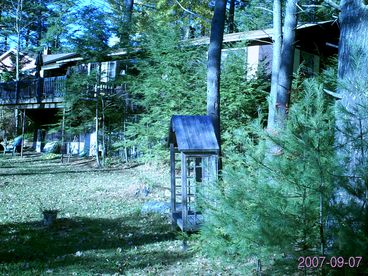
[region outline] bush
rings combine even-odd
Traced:
[[[207,220],[202,231],[204,241],[210,253],[233,259],[254,261],[259,259],[268,267],[272,264],[272,272],[277,274],[278,268],[280,274],[288,273],[288,269],[297,270],[296,260],[298,256],[309,255],[322,255],[321,248],[326,246],[326,237],[324,232],[326,221],[335,165],[333,144],[334,122],[331,105],[327,101],[321,87],[314,81],[304,82],[305,95],[290,108],[286,129],[273,136],[265,132],[259,122],[249,135],[243,134],[242,141],[243,155],[237,155],[238,167],[227,166],[224,170],[223,181],[218,184],[212,198],[207,199],[210,205],[206,215]],[[277,155],[270,156],[269,145],[276,145],[280,150]]]

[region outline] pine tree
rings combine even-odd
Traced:
[[[73,28],[72,23],[74,23],[75,18],[72,11],[76,4],[73,0],[58,0],[52,2],[52,4],[48,5],[48,14],[46,21],[47,29],[42,38],[41,44],[49,47],[52,53],[57,53],[65,51],[69,51],[68,38],[68,33],[70,28]]]
[[[244,136],[243,147],[247,155],[239,156],[241,166],[236,168],[226,167],[224,171],[224,182],[219,184],[213,198],[209,198],[210,206],[207,214],[208,218],[203,231],[203,236],[210,251],[217,254],[223,254],[228,257],[252,260],[259,259],[274,273],[285,274],[288,269],[298,271],[295,262],[298,256],[317,255],[324,254],[326,243],[326,236],[325,232],[328,206],[333,182],[332,176],[335,170],[334,152],[333,143],[334,124],[331,105],[327,102],[320,86],[313,82],[305,82],[305,88],[306,92],[303,98],[292,106],[285,130],[276,137],[268,135],[260,126],[252,130],[252,135]],[[265,159],[267,139],[269,139],[283,150],[281,154],[269,159]]]
[[[75,14],[76,18],[75,22],[79,28],[78,30],[73,30],[70,34],[70,41],[73,46],[74,50],[87,60],[90,61],[101,61],[106,58],[107,53],[109,52],[109,48],[108,41],[111,35],[111,30],[109,25],[106,19],[107,14],[100,9],[92,6],[85,6]]]
[[[336,140],[336,148],[338,160],[340,167],[339,171],[337,172],[336,187],[334,191],[334,197],[331,204],[335,211],[331,221],[331,226],[334,234],[331,240],[334,252],[348,258],[351,256],[361,256],[366,260],[368,249],[368,185],[367,162],[368,142],[366,138],[367,132],[367,122],[368,106],[367,93],[366,72],[363,72],[352,80],[351,74],[338,82],[338,90],[343,91],[345,95],[343,99],[337,101],[336,106],[335,115],[337,119]],[[356,47],[352,54],[350,66],[352,71],[360,69],[367,59],[367,54]],[[363,263],[362,271],[368,272],[368,267]],[[351,95],[352,99],[349,99],[346,94]]]

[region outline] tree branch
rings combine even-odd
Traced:
[[[340,6],[338,4],[332,0],[324,0],[324,3],[329,6],[334,8],[335,9],[339,11],[341,10]]]
[[[178,0],[175,0],[175,1],[184,11],[197,17],[207,22],[207,23],[211,23],[211,21],[206,18],[199,15],[189,10],[182,6]]]
[[[273,13],[273,10],[268,9],[263,7],[258,6],[254,8],[262,10],[272,13]]]

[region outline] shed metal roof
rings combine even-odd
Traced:
[[[174,115],[171,119],[169,135],[169,143],[174,143],[175,147],[180,151],[185,152],[215,152],[219,151],[219,147],[212,122],[211,118],[209,116],[201,115]]]

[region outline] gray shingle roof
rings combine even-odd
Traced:
[[[174,115],[171,119],[169,137],[169,143],[173,143],[177,147],[179,151],[188,152],[216,152],[220,149],[216,138],[214,128],[210,117],[203,115],[185,115]]]

